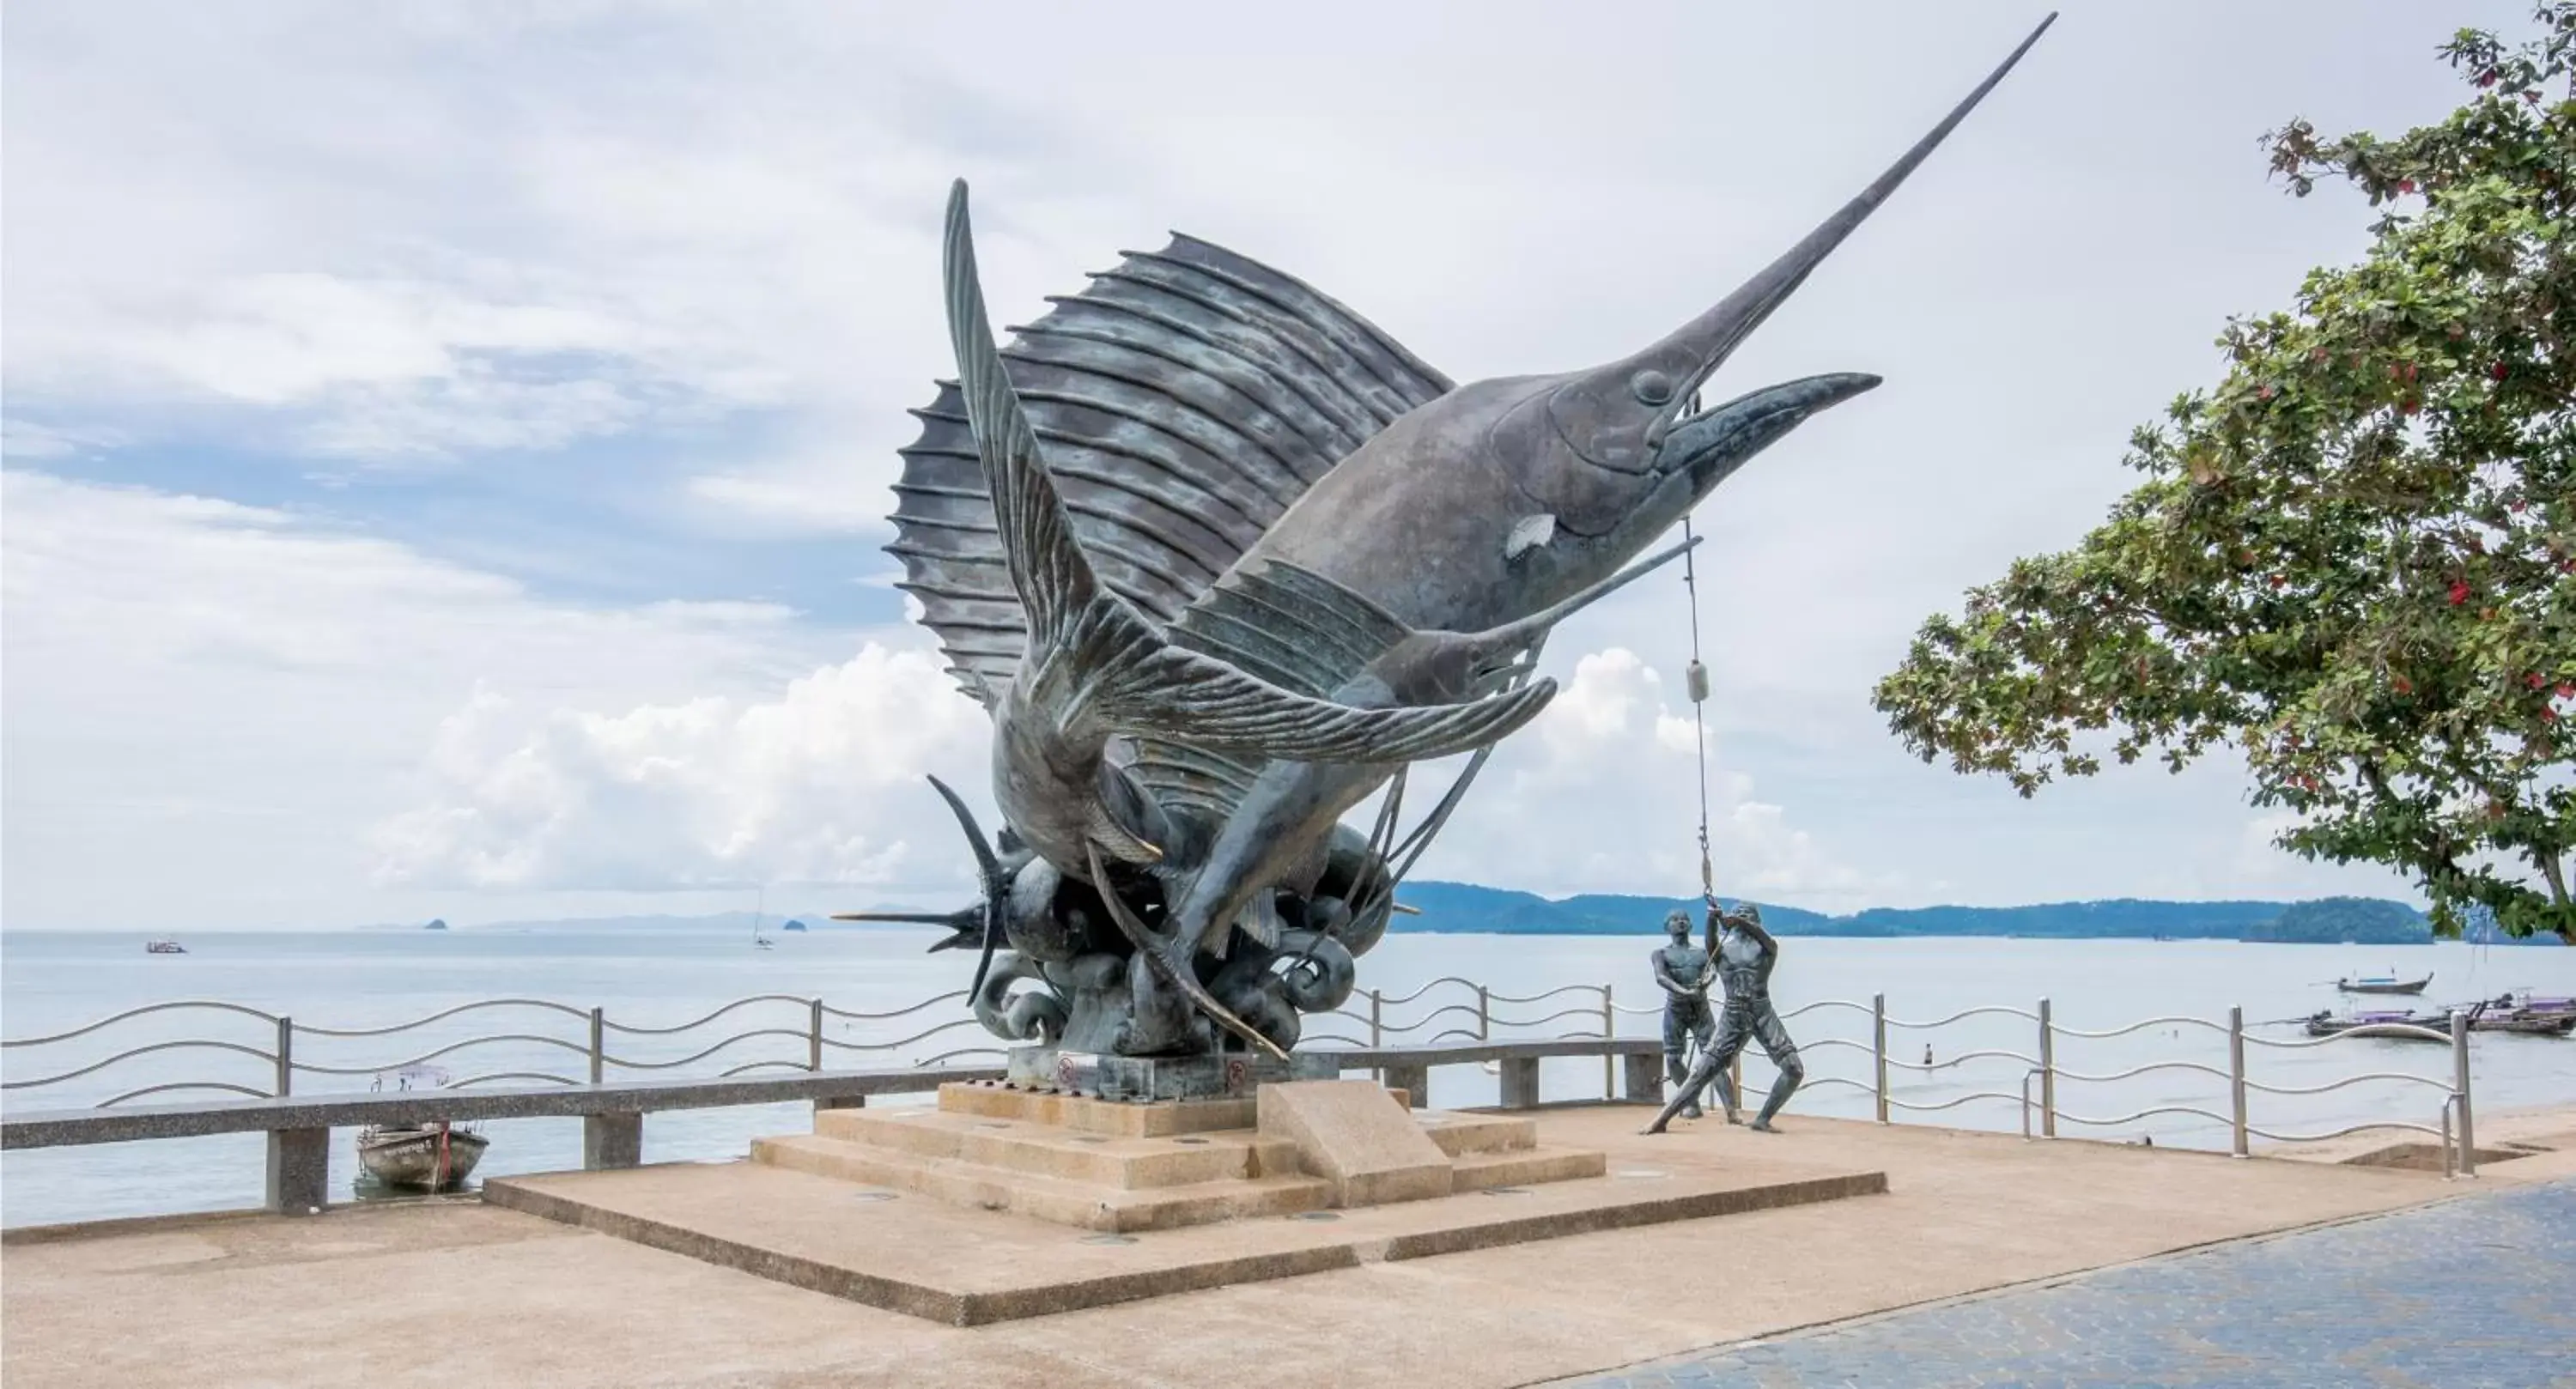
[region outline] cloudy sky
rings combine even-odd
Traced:
[[[984,716],[949,687],[882,554],[895,456],[946,360],[936,240],[947,180],[970,178],[993,312],[1010,323],[1176,228],[1307,278],[1460,380],[1579,367],[1635,348],[1733,287],[1910,142],[2040,18],[2037,4],[1314,4],[1220,17],[1200,5],[168,4],[19,0],[5,24],[4,762],[0,913],[10,927],[252,926],[737,908],[761,885],[800,910],[955,897],[966,859],[921,774],[946,773],[984,800]],[[1880,372],[1884,388],[1799,430],[1701,509],[1717,870],[1726,890],[1818,907],[2407,892],[2386,873],[2310,866],[2276,852],[2231,760],[2176,778],[2136,768],[2023,800],[1907,757],[1867,700],[1919,621],[2022,553],[2070,544],[2132,479],[2119,462],[2128,429],[2219,370],[2211,341],[2228,314],[2282,305],[2307,267],[2357,255],[2367,215],[2340,192],[2297,202],[2266,181],[2259,135],[2289,117],[2386,130],[2439,116],[2459,93],[2432,50],[2459,23],[2519,26],[2522,3],[2075,3],[2015,76],[1722,372],[1716,393],[1819,370]],[[1565,628],[1548,655],[1565,692],[1507,748],[1421,872],[1541,891],[1688,891],[1697,874],[1688,615],[1679,579],[1649,582]]]

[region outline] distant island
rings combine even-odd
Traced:
[[[1816,937],[2010,937],[2044,939],[2212,939],[2270,943],[2422,945],[2432,940],[2430,921],[2411,905],[2384,899],[2333,897],[2299,902],[2107,900],[2001,907],[1874,908],[1841,917],[1786,905],[1760,903],[1765,923],[1780,934]],[[1453,882],[1417,881],[1400,886],[1397,899],[1420,914],[1396,916],[1392,931],[1521,935],[1654,935],[1667,913],[1680,908],[1699,920],[1698,899],[1615,894],[1587,894],[1552,900],[1529,892]],[[480,934],[570,930],[617,932],[739,930],[750,914],[730,912],[704,915],[629,916],[496,922],[459,929]],[[2476,944],[2557,944],[2551,935],[2516,941],[2473,919],[2466,937]],[[790,919],[778,928],[785,932],[880,928],[815,918]],[[903,910],[900,906],[879,903],[874,909]]]
[[[2126,899],[2001,907],[1873,908],[1842,917],[1762,902],[1764,924],[1782,935],[1849,937],[1962,936],[2056,939],[2136,938],[2217,939],[2275,943],[2424,944],[2433,940],[2429,918],[2409,905],[2381,899],[2339,897],[2289,903],[2253,901],[2178,902]],[[1393,929],[1403,931],[1547,935],[1649,934],[1676,908],[1699,918],[1698,899],[1590,893],[1552,901],[1528,892],[1424,880],[1403,885],[1398,898],[1421,915],[1397,918]]]

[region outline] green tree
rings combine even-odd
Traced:
[[[2576,812],[2568,723],[2576,709],[2576,269],[2576,2],[2539,5],[2537,35],[2518,43],[2465,29],[2440,51],[2475,92],[2448,120],[2387,140],[2363,133],[2325,139],[2303,120],[2268,135],[2273,168],[2300,197],[2328,178],[2349,181],[2379,211],[2362,261],[2310,273],[2290,310],[2229,322],[2222,382],[2176,399],[2163,422],[2136,430],[2127,462],[2147,476],[2075,549],[2016,561],[2002,579],[1969,592],[1961,615],[1930,618],[1874,700],[1909,749],[1958,770],[2005,774],[2025,797],[2056,775],[2092,775],[2106,750],[2124,764],[2152,754],[2177,771],[2216,746],[2238,747],[2251,768],[2253,802],[2298,813],[2279,845],[2316,860],[2384,863],[2411,874],[2432,899],[2436,930],[2456,935],[2464,907],[2482,903],[2514,935],[2549,930],[2576,944],[2568,881]]]

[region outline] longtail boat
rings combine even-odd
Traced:
[[[454,1127],[445,1120],[418,1124],[368,1126],[357,1135],[357,1151],[362,1167],[378,1182],[388,1186],[433,1192],[457,1189],[470,1176],[490,1141],[468,1129]],[[451,1078],[442,1067],[415,1064],[394,1073],[397,1090],[444,1087]],[[379,1075],[373,1088],[383,1090],[384,1077]]]
[[[2304,1030],[2311,1038],[2348,1034],[2404,1040],[2429,1041],[2447,1039],[2451,1015],[2448,1010],[2419,1013],[2399,1011],[2368,1011],[2336,1016],[2329,1010],[2321,1010],[2303,1021]],[[2427,1032],[2439,1035],[2427,1037]]]
[[[2472,1016],[2470,1026],[2475,1030],[2564,1037],[2576,1032],[2576,998],[2537,996],[2527,990],[2510,991],[2480,1006],[2480,1011]]]
[[[2343,993],[2386,995],[2419,995],[2426,989],[2434,975],[2428,972],[2425,976],[2411,981],[2398,979],[2392,976],[2346,977],[2336,981],[2335,987]]]

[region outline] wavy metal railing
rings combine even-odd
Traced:
[[[2161,1115],[2188,1115],[2228,1127],[2233,1153],[2247,1155],[2252,1137],[2291,1142],[2319,1141],[2375,1127],[2438,1134],[2465,1172],[2475,1172],[2469,1142],[2469,1081],[2464,1020],[2454,1018],[2454,1036],[2406,1025],[2375,1025],[2320,1039],[2272,1039],[2249,1034],[2237,1008],[2226,1022],[2183,1014],[2160,1015],[2097,1031],[2057,1024],[2049,999],[2032,1008],[1989,1003],[1921,1020],[1892,1016],[1880,994],[1867,1001],[1833,998],[1810,1001],[1782,1013],[1784,1021],[1839,1009],[1870,1015],[1868,1038],[1829,1036],[1800,1040],[1801,1053],[1846,1049],[1871,1055],[1871,1080],[1810,1073],[1804,1088],[1844,1087],[1872,1094],[1878,1122],[1890,1122],[1895,1114],[1945,1112],[1979,1100],[2019,1105],[2026,1134],[2035,1116],[2040,1136],[2055,1138],[2060,1122],[2083,1128],[2114,1128]],[[1307,1040],[1380,1047],[1399,1042],[1428,1042],[1463,1036],[1489,1040],[1495,1028],[1526,1029],[1573,1017],[1599,1018],[1597,1029],[1558,1036],[1614,1036],[1619,1017],[1652,1017],[1662,1013],[1660,1000],[1640,1007],[1618,1003],[1609,984],[1568,985],[1527,997],[1501,995],[1458,976],[1444,976],[1398,996],[1369,991],[1335,1015],[1367,1026],[1366,1036],[1314,1033]],[[2301,1049],[2375,1036],[2451,1042],[2456,1059],[2450,1078],[2391,1071],[2362,1072],[2310,1086],[2271,1085],[2246,1075],[2245,1046]],[[2296,1134],[2257,1127],[2248,1114],[2252,1094],[2302,1097],[2370,1081],[2428,1085],[2444,1093],[2441,1127],[2381,1119],[2322,1134]],[[2195,1059],[2165,1058],[2118,1070],[2089,1073],[2056,1065],[2056,1044],[2061,1037],[2096,1041],[2124,1037],[2158,1026],[2202,1028],[2229,1037],[2231,1063],[2226,1069]],[[2059,1081],[2104,1085],[2168,1070],[2193,1073],[2226,1083],[2229,1113],[2195,1105],[2156,1104],[2121,1114],[2094,1116],[2064,1110],[2056,1100]],[[2002,1046],[1978,1046],[1931,1065],[1902,1061],[1890,1054],[1890,1029],[1926,1032],[1989,1016],[2035,1024],[2035,1052]],[[1911,1100],[1892,1093],[1890,1071],[1928,1075],[1978,1061],[2009,1061],[2026,1069],[2019,1093],[1979,1088],[1936,1100]],[[1571,993],[1593,994],[1598,1004],[1523,1020],[1494,1012],[1494,1003],[1530,1003]],[[1410,1021],[1390,1020],[1389,1007],[1421,1002],[1445,986],[1474,992],[1474,1001],[1440,1002]],[[1458,1015],[1474,1016],[1476,1027],[1429,1031],[1434,1021]],[[1614,1064],[1604,1058],[1604,1093],[1615,1093]],[[2455,1113],[2461,1120],[2456,1138],[2449,1122]]]
[[[1867,1038],[1827,1035],[1801,1041],[1803,1053],[1850,1049],[1870,1055],[1870,1079],[1811,1074],[1807,1088],[1844,1087],[1871,1094],[1879,1123],[1899,1113],[1941,1113],[1979,1100],[2018,1104],[2025,1133],[2054,1138],[2060,1124],[2110,1129],[2160,1115],[2192,1116],[2229,1127],[2234,1153],[2245,1155],[2254,1136],[2281,1142],[2317,1142],[2373,1127],[2439,1134],[2463,1171],[2475,1172],[2465,1018],[2454,1016],[2450,1034],[2402,1024],[2378,1024],[2316,1039],[2273,1039],[2248,1033],[2240,1007],[2224,1023],[2189,1015],[2161,1015],[2098,1031],[2059,1025],[2046,998],[2034,1008],[1989,1003],[1922,1020],[1892,1016],[1878,994],[1869,1000],[1821,998],[1785,1011],[1784,1020],[1841,1009],[1869,1015]],[[268,1049],[219,1038],[156,1039],[54,1074],[0,1083],[0,1092],[36,1091],[80,1080],[145,1056],[191,1050],[230,1052],[268,1064],[274,1079],[266,1090],[215,1077],[162,1080],[97,1101],[104,1108],[152,1095],[196,1090],[256,1097],[289,1095],[296,1076],[351,1077],[394,1071],[486,1047],[548,1048],[585,1057],[588,1083],[599,1084],[612,1072],[667,1072],[698,1065],[746,1044],[784,1040],[804,1043],[802,1058],[765,1056],[738,1062],[716,1073],[728,1077],[761,1070],[821,1070],[829,1055],[889,1056],[976,1022],[963,1016],[885,1041],[831,1036],[831,1024],[885,1023],[968,998],[958,989],[887,1011],[842,1009],[820,999],[768,993],[730,1001],[686,1021],[666,1024],[610,1019],[603,1010],[530,997],[470,1001],[400,1023],[361,1027],[321,1027],[252,1007],[215,1000],[181,1000],[130,1009],[63,1032],[0,1041],[0,1051],[56,1047],[147,1016],[201,1010],[255,1018],[274,1030]],[[1303,1044],[1382,1048],[1392,1044],[1494,1039],[1497,1029],[1522,1034],[1579,1019],[1590,1026],[1547,1033],[1558,1040],[1617,1036],[1620,1018],[1659,1015],[1660,1003],[1621,1005],[1609,984],[1569,984],[1527,995],[1505,994],[1455,975],[1436,978],[1398,996],[1371,989],[1327,1016],[1365,1028],[1365,1035],[1317,1028]],[[2324,1133],[2299,1134],[2258,1127],[2249,1115],[2251,1096],[2310,1097],[2369,1081],[2430,1085],[2444,1095],[2440,1127],[2381,1119]],[[2365,1071],[2310,1085],[2272,1085],[2247,1074],[2247,1046],[2303,1051],[2350,1040],[2391,1037],[2451,1043],[2454,1062],[2450,1078],[2391,1071]],[[470,1013],[520,1009],[583,1020],[587,1031],[580,1040],[527,1030],[462,1037],[400,1060],[353,1064],[296,1056],[297,1038],[357,1041],[405,1035]],[[2117,1070],[2090,1073],[2056,1064],[2058,1039],[2112,1040],[2158,1026],[2207,1028],[2229,1038],[2229,1066],[2168,1057]],[[2167,1071],[2189,1072],[2226,1083],[2229,1111],[2169,1102],[2096,1117],[2061,1108],[2058,1083],[2109,1084]],[[1891,1055],[1889,1030],[1934,1031],[1986,1016],[2036,1024],[2036,1051],[1989,1045],[1957,1053],[1937,1064],[1905,1062]],[[2007,1061],[2024,1068],[2018,1093],[1978,1088],[1936,1100],[1914,1100],[1892,1093],[1891,1071],[1927,1075],[1980,1061]],[[800,1009],[802,1026],[762,1025],[728,1032],[685,1054],[659,1057],[611,1051],[609,1038],[666,1039],[692,1034],[751,1008]],[[516,1081],[579,1086],[583,1077],[518,1066],[449,1082],[457,1088]],[[911,1060],[918,1068],[1004,1054],[1000,1046],[967,1046]],[[1473,996],[1433,1004],[1409,1020],[1390,1020],[1389,1009],[1423,1002],[1444,988]],[[1571,996],[1596,1000],[1521,1017],[1496,1011],[1497,1004],[1526,1008]],[[1616,1094],[1615,1058],[1603,1057],[1605,1091]]]
[[[162,1038],[139,1043],[52,1073],[0,1082],[0,1090],[15,1096],[64,1086],[155,1055],[192,1051],[228,1052],[262,1063],[270,1078],[264,1087],[218,1077],[167,1078],[108,1095],[93,1107],[112,1107],[148,1097],[191,1092],[271,1099],[294,1094],[298,1076],[340,1079],[386,1075],[488,1048],[514,1049],[502,1067],[445,1082],[456,1089],[516,1082],[563,1086],[601,1083],[617,1072],[662,1073],[696,1066],[745,1046],[786,1041],[802,1044],[795,1059],[773,1055],[742,1061],[715,1072],[724,1078],[762,1070],[821,1070],[827,1055],[893,1057],[930,1038],[977,1025],[972,1017],[955,1018],[890,1040],[864,1040],[832,1035],[831,1027],[887,1022],[967,998],[958,989],[897,1009],[878,1011],[838,1008],[816,998],[770,993],[734,1000],[695,1017],[671,1024],[612,1019],[600,1008],[586,1009],[553,1000],[512,997],[470,1001],[403,1021],[376,1026],[322,1026],[245,1005],[212,1000],[180,1000],[129,1009],[65,1031],[0,1041],[0,1050],[36,1054],[153,1016],[210,1012],[252,1018],[266,1025],[273,1038],[265,1047],[219,1037]],[[437,1029],[459,1017],[491,1011],[561,1015],[586,1024],[581,1037],[525,1029],[432,1039],[439,1044],[399,1057],[364,1058],[315,1054],[309,1043],[370,1042]],[[727,1032],[681,1054],[661,1056],[610,1048],[611,1036],[658,1041],[685,1037],[755,1007],[770,1012],[739,1021],[764,1023]],[[521,1058],[547,1049],[585,1057],[586,1076],[527,1066]],[[908,1061],[923,1067],[974,1057],[999,1058],[1000,1046],[954,1048]],[[782,1025],[776,1011],[789,1006],[803,1014],[797,1027]]]
[[[338,1029],[301,1025],[297,1030],[307,1035],[352,1038],[383,1036],[411,1030],[472,1011],[502,1008],[531,1008],[558,1012],[578,1018],[586,1016],[582,1010],[547,1000],[506,998],[471,1002],[453,1007],[406,1022],[371,1028]]]

